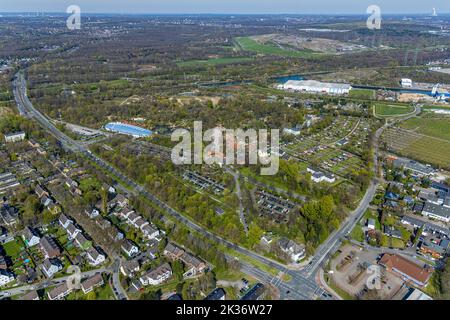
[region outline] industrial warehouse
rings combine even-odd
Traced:
[[[298,92],[305,91],[303,92],[321,93],[339,95],[349,94],[349,93],[352,88],[351,84],[329,83],[321,82],[313,80],[290,80],[285,83],[278,86],[278,89]]]
[[[119,122],[116,122],[112,123],[108,123],[104,128],[108,131],[132,136],[136,138],[148,137],[148,136],[152,135],[152,131],[139,127]]]

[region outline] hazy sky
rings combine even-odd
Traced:
[[[431,13],[434,6],[438,13],[450,13],[450,0],[68,0],[0,0],[0,12],[34,12],[38,11],[53,12],[64,12],[69,5],[75,4],[81,6],[82,12],[91,13],[293,13],[354,13],[365,14],[368,6],[372,4],[379,5],[383,13]]]

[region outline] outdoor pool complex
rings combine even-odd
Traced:
[[[130,135],[136,138],[147,137],[151,135],[152,135],[152,131],[139,127],[131,125],[118,122],[112,122],[114,123],[109,123],[105,125],[105,129],[108,131],[122,134],[126,135]]]

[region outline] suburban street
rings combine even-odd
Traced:
[[[29,285],[18,287],[13,288],[0,291],[0,299],[17,295],[22,295],[32,290],[38,290],[57,285],[61,284],[67,281],[71,276],[72,275],[61,277],[60,278],[50,279],[34,285]],[[82,280],[83,279],[87,278],[99,273],[110,273],[111,271],[106,268],[101,268],[81,273]]]

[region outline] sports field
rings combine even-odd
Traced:
[[[249,37],[240,37],[235,39],[239,45],[244,51],[248,51],[266,55],[272,55],[288,57],[309,58],[315,57],[319,57],[320,54],[310,51],[304,50],[300,51],[296,50],[288,50],[278,46],[274,44],[263,44],[258,42],[254,40]]]
[[[376,105],[375,103],[375,113],[377,116],[384,117],[399,116],[408,114],[413,112],[414,111],[414,107],[407,105],[385,104],[381,103],[377,103]]]

